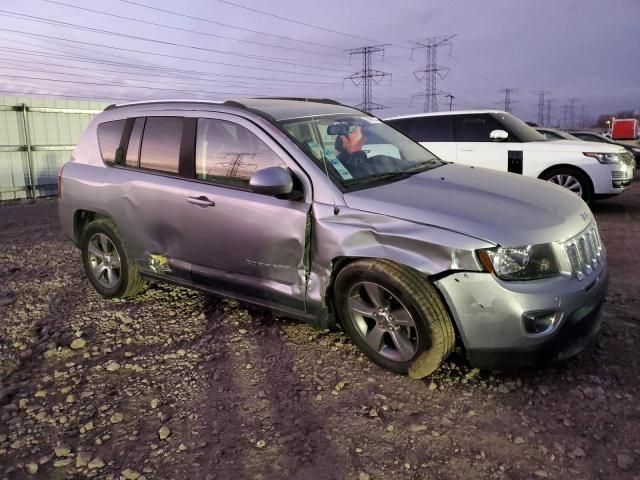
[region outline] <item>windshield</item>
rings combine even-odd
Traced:
[[[547,141],[546,137],[518,118],[508,113],[493,113],[494,117],[504,125],[508,131],[512,132],[521,142]]]
[[[321,168],[325,169],[336,184],[346,190],[356,186],[360,187],[382,181],[392,181],[442,165],[442,161],[426,149],[375,117],[364,115],[333,114],[284,120],[277,122]]]

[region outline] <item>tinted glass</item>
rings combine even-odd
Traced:
[[[197,128],[196,151],[196,178],[233,186],[248,187],[250,177],[257,171],[269,167],[279,166],[286,169],[286,164],[263,142],[254,134],[242,126],[227,121],[212,119],[199,119]]]
[[[414,118],[403,118],[405,119],[385,120],[385,122],[401,132],[405,135],[411,137],[411,132],[414,121]],[[417,141],[417,139],[413,139]]]
[[[600,137],[596,135],[591,135],[587,133],[573,133],[574,136],[578,137],[583,140],[588,141],[594,142],[609,143],[607,139]]]
[[[504,112],[502,113],[495,113],[491,115],[496,118],[502,126],[497,128],[505,130],[509,133],[510,141],[528,142],[541,141],[546,141],[545,137],[523,121],[511,114]]]
[[[451,129],[451,120],[449,116],[440,115],[436,116],[427,116],[415,118],[411,131],[408,135],[413,139],[420,142],[446,142],[453,141]]]
[[[132,167],[139,167],[139,159],[142,136],[145,120],[144,118],[136,118],[132,129],[126,153],[126,165]]]
[[[125,125],[126,120],[118,120],[116,121],[106,122],[98,125],[97,132],[99,145],[102,157],[105,162],[111,163],[115,163],[116,150],[118,149]]]
[[[183,119],[179,117],[150,117],[146,119],[142,143],[140,165],[143,169],[144,168],[174,173],[178,173],[180,148],[182,135]]]
[[[460,142],[490,142],[490,132],[498,129],[505,130],[505,127],[500,124],[491,115],[455,115],[454,119],[456,140]]]

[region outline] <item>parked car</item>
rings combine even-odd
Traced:
[[[536,131],[544,136],[548,140],[552,141],[559,140],[567,140],[576,141],[580,139],[565,131],[558,129],[546,127],[535,127]]]
[[[353,341],[372,361],[385,368],[418,377],[430,374],[460,343],[473,365],[483,368],[505,367],[564,359],[579,352],[598,330],[608,281],[606,256],[595,221],[584,201],[564,189],[532,179],[445,162],[373,116],[328,100],[245,99],[220,103],[188,101],[143,102],[111,106],[94,118],[59,175],[59,216],[63,231],[80,249],[86,277],[104,298],[127,297],[142,291],[148,281],[166,281],[268,307],[325,329],[339,322]]]
[[[621,146],[631,153],[632,153],[635,159],[637,166],[640,161],[640,146],[635,146],[615,141],[610,138],[603,135],[598,134],[594,132],[586,131],[572,131],[571,134],[577,138],[586,141],[604,143]]]
[[[619,146],[567,141],[546,142],[545,137],[516,117],[506,112],[490,110],[438,112],[402,116],[385,119],[387,123],[414,139],[446,161],[495,169],[550,181],[565,187],[579,195],[588,203],[593,200],[620,194],[630,185],[634,175],[635,165],[632,157]]]

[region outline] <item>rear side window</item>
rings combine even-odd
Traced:
[[[451,119],[447,116],[427,116],[415,118],[409,136],[413,139],[419,142],[448,142],[453,141],[451,127]]]
[[[386,122],[394,128],[398,130],[405,135],[410,137],[417,141],[419,141],[411,136],[411,130],[414,122],[414,118],[406,118],[402,119],[398,119],[392,120]]]
[[[100,123],[97,128],[98,141],[101,154],[104,162],[112,164],[116,163],[116,153],[121,141],[122,135],[124,131],[126,120],[121,120]]]
[[[180,117],[148,117],[145,124],[140,156],[140,167],[142,168],[155,170],[172,173],[178,173],[179,169],[179,161],[183,127],[183,119]]]
[[[254,134],[240,125],[227,121],[203,118],[198,120],[196,143],[196,178],[230,186],[243,187],[248,187],[250,178],[256,171],[269,167],[278,166],[286,168],[286,164],[261,140]]]
[[[505,128],[492,117],[489,115],[455,115],[454,120],[456,141],[461,142],[490,142],[490,132],[497,129],[505,130]]]

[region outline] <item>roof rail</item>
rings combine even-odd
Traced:
[[[182,103],[186,104],[191,103],[214,104],[221,104],[224,102],[218,101],[205,100],[197,99],[166,99],[162,100],[151,100],[130,102],[118,104],[112,104],[106,107],[104,111],[112,110],[118,108],[130,106],[145,105],[161,104],[166,103]]]
[[[336,105],[344,105],[337,101],[331,99],[323,98],[316,98],[294,97],[283,97],[273,96],[271,97],[252,97],[251,100],[281,100],[294,101],[309,102],[322,103]]]

